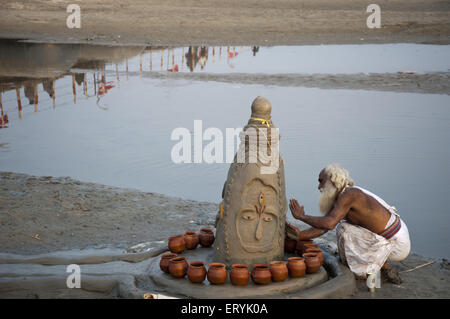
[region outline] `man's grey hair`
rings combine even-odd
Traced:
[[[346,187],[350,186],[354,186],[354,182],[351,178],[348,171],[337,164],[330,164],[325,167],[324,170],[327,175],[332,183],[333,183],[338,190],[341,190]]]

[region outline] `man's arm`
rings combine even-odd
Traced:
[[[320,236],[326,233],[328,231],[326,230],[315,228],[310,228],[303,231],[301,231],[295,226],[287,222],[286,223],[286,236],[289,238],[297,240],[309,240]]]
[[[298,236],[298,240],[308,240],[319,237],[327,232],[329,230],[320,229],[312,227],[306,230],[302,231],[299,232]]]
[[[353,200],[353,196],[348,193],[343,193],[339,198],[335,206],[326,216],[322,217],[318,217],[305,215],[304,208],[298,204],[298,203],[294,198],[290,202],[290,208],[292,213],[295,218],[308,224],[313,227],[328,231],[334,229],[339,222],[341,220],[346,216],[350,209],[352,205]]]

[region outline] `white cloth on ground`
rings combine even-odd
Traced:
[[[410,251],[410,240],[408,230],[405,223],[400,218],[401,226],[399,231],[389,240],[364,228],[342,220],[337,226],[336,231],[338,242],[338,250],[342,262],[347,264],[352,272],[359,276],[364,276],[378,272],[386,261],[399,261],[405,259],[408,255]],[[389,227],[395,220],[397,215],[395,207],[390,206],[382,199],[367,190],[357,187],[365,193],[373,197],[391,212],[391,217],[385,228]]]

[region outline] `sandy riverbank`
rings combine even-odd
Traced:
[[[1,253],[10,253],[26,255],[32,255],[65,250],[96,248],[120,248],[125,249],[140,243],[166,240],[168,236],[180,233],[187,229],[198,229],[205,226],[213,226],[218,204],[192,201],[131,189],[126,189],[79,181],[66,177],[40,177],[16,173],[0,172],[0,233]],[[405,281],[401,286],[383,282],[382,288],[372,295],[368,292],[364,282],[359,282],[355,298],[450,298],[450,265],[446,260],[436,259],[433,264],[401,275]],[[396,264],[400,271],[410,269],[433,260],[412,253],[405,261]],[[334,236],[332,232],[326,239],[333,240]]]
[[[3,1],[0,17],[0,38],[15,38],[39,41],[128,44],[165,45],[175,46],[200,44],[207,45],[294,45],[307,44],[408,42],[448,44],[450,40],[450,5],[448,1],[431,0],[427,1],[411,0],[400,0],[396,1],[380,0],[376,2],[381,8],[381,29],[368,29],[365,22],[370,13],[365,13],[369,2],[361,0],[279,0],[234,0],[230,1],[206,0],[187,1],[127,0],[119,1],[25,0],[23,1]],[[66,9],[70,3],[78,3],[81,8],[81,29],[68,29],[66,25],[67,14]]]

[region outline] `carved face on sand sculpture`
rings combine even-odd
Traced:
[[[255,179],[245,186],[243,197],[244,200],[240,211],[236,219],[237,234],[241,245],[243,249],[249,252],[266,252],[272,249],[278,228],[279,222],[278,214],[279,216],[277,201],[278,203],[277,193],[273,187],[264,185],[260,179]]]
[[[216,239],[214,245],[214,260],[225,263],[229,266],[234,263],[240,263],[250,265],[257,263],[265,263],[282,258],[284,254],[284,232],[287,204],[285,193],[284,162],[277,152],[279,163],[278,169],[268,174],[261,174],[261,168],[265,165],[259,159],[255,162],[247,162],[241,163],[236,160],[231,164],[222,194],[223,199],[216,223]],[[274,127],[270,115],[271,105],[265,98],[258,97],[252,105],[252,116],[244,131],[250,128],[258,130],[258,140],[268,135],[259,135],[259,129],[266,129],[268,123],[262,123],[261,119],[270,121],[270,128]],[[255,116],[255,109],[260,112]]]

